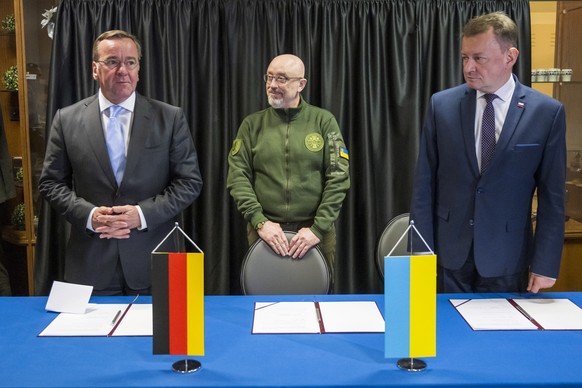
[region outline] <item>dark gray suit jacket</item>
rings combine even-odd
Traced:
[[[475,149],[474,125],[476,106],[476,92],[464,84],[435,94],[431,99],[422,132],[411,206],[411,218],[437,254],[439,264],[448,269],[459,269],[465,262],[473,243],[476,267],[481,276],[490,277],[510,275],[529,269],[537,274],[558,278],[564,234],[565,173],[566,169],[565,114],[563,107],[559,102],[521,84],[516,80],[516,86],[499,140],[493,158],[484,174],[480,175]],[[537,189],[537,224],[534,238],[531,221],[532,196]]]
[[[196,199],[201,191],[202,183],[196,152],[185,116],[181,109],[137,94],[123,180],[118,188],[110,163],[100,116],[98,99],[96,95],[57,111],[52,123],[43,169],[39,183],[39,190],[57,212],[73,225],[66,252],[65,269],[65,281],[91,285],[98,289],[108,286],[114,272],[119,257],[129,286],[134,289],[143,289],[151,286],[151,252],[173,227],[180,213]],[[140,205],[147,223],[147,230],[132,230],[129,240],[100,239],[99,235],[86,230],[86,224],[91,210],[96,206]]]

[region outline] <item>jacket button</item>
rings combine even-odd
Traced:
[[[474,220],[472,219],[469,220],[469,225],[472,226],[474,226]]]

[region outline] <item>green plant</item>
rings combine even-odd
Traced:
[[[11,217],[11,221],[17,230],[24,230],[25,228],[25,207],[24,203],[17,204],[13,211]]]
[[[3,76],[3,83],[7,91],[18,91],[18,73],[17,66],[12,66],[6,70]]]
[[[23,173],[23,169],[24,168],[20,167],[16,170],[15,179],[16,183],[23,183],[24,174]]]
[[[2,29],[6,31],[7,32],[14,32],[15,30],[15,18],[14,14],[11,14],[6,16],[2,19],[1,26],[2,24]]]

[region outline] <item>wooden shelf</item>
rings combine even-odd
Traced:
[[[22,230],[17,230],[14,226],[10,225],[5,225],[7,226],[2,227],[2,240],[16,245],[26,246],[28,243],[26,236],[26,231]]]
[[[582,239],[582,223],[571,218],[566,222],[565,227],[565,238],[566,240],[571,239]]]

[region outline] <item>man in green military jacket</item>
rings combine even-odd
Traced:
[[[248,239],[250,244],[260,237],[279,255],[301,258],[318,243],[333,269],[336,240],[335,223],[350,185],[349,170],[349,154],[336,120],[330,112],[307,103],[300,94],[307,84],[304,63],[295,55],[286,54],[275,57],[270,64],[264,77],[270,107],[247,116],[240,126],[228,157],[229,168],[227,182],[227,187],[248,224]],[[283,231],[293,231],[298,232],[289,242]]]

